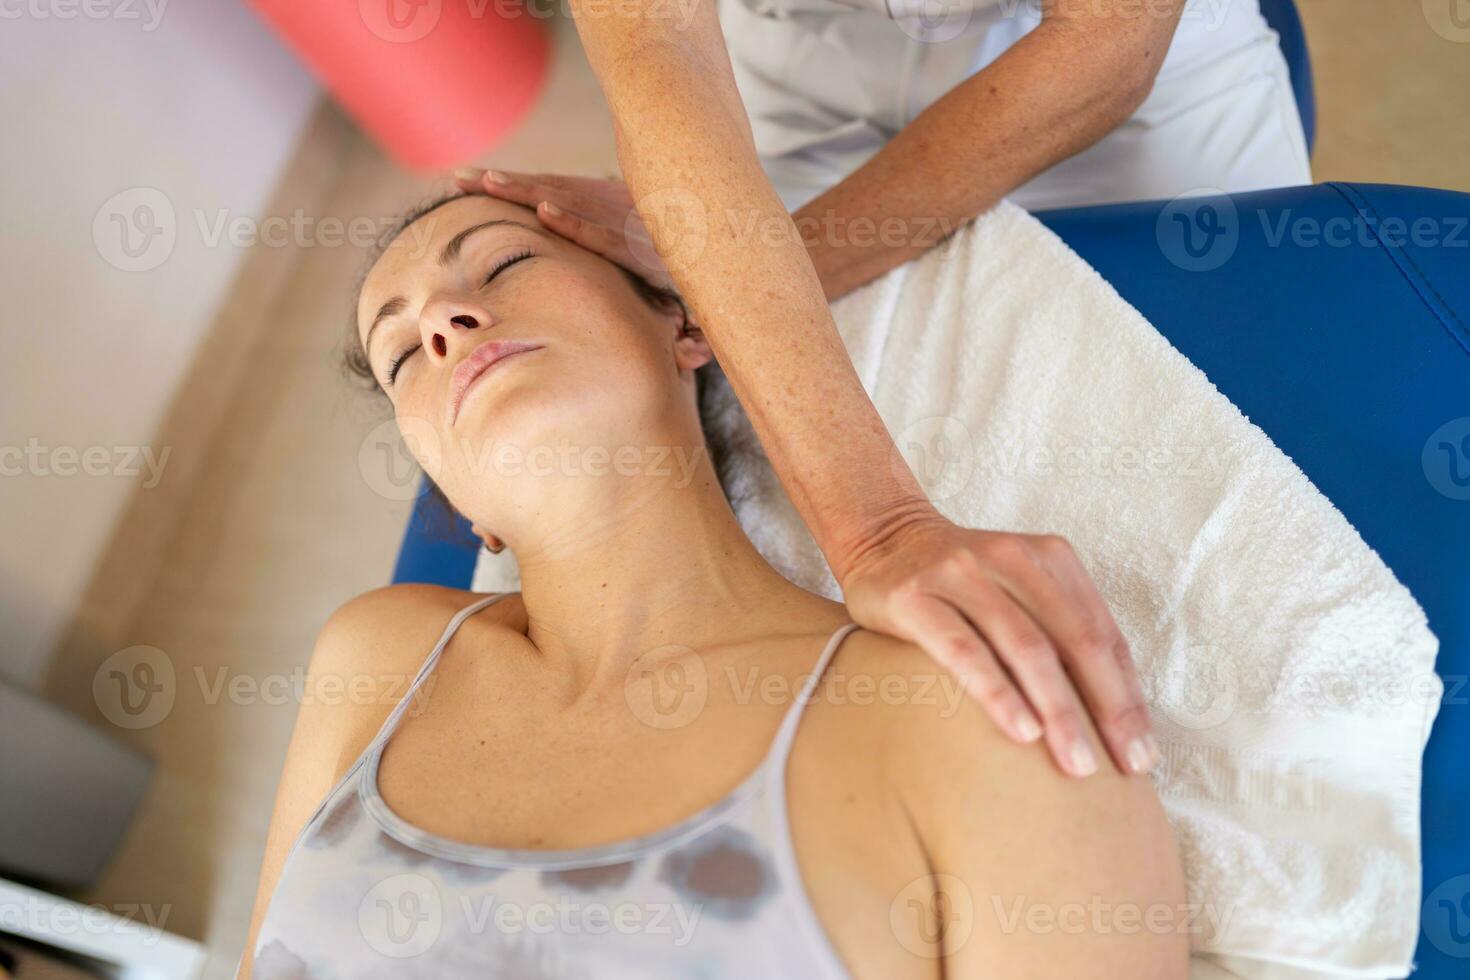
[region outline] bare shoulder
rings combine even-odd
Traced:
[[[850,685],[861,679],[875,688],[875,716],[889,731],[891,751],[903,760],[895,772],[904,792],[934,798],[945,796],[954,801],[970,797],[1011,804],[1010,810],[993,808],[982,818],[986,825],[998,825],[1028,811],[1053,811],[1052,821],[1068,821],[1075,830],[1097,825],[1097,820],[1158,813],[1157,796],[1148,777],[1126,776],[1107,764],[1092,776],[1080,780],[1062,772],[1041,742],[1020,745],[1002,732],[948,672],[913,643],[860,629],[849,638],[832,668],[840,668],[837,676]],[[1093,727],[1083,725],[1100,759],[1108,758]]]
[[[925,778],[925,772],[949,773],[948,783],[956,780],[955,766],[975,765],[982,768],[970,782],[989,784],[989,791],[996,791],[994,776],[1002,774],[1017,793],[1032,794],[1043,791],[1070,795],[1082,790],[1101,795],[1114,794],[1152,798],[1151,783],[1146,779],[1125,777],[1109,765],[1088,780],[1065,776],[1041,743],[1018,744],[1004,734],[951,674],[914,643],[860,628],[848,638],[829,670],[829,681],[854,688],[873,689],[875,695],[864,700],[876,709],[873,720],[890,726],[894,750],[912,757],[904,768],[915,780]],[[1084,727],[1101,759],[1107,759],[1095,730],[1084,720]]]
[[[823,689],[831,701],[863,710],[864,723],[892,726],[891,737],[908,746],[939,733],[941,727],[974,729],[966,734],[985,742],[1002,736],[977,712],[962,711],[965,694],[953,675],[934,661],[916,644],[862,628],[853,631],[845,640],[823,677]]]
[[[951,975],[1175,978],[1187,975],[1189,914],[1179,854],[1151,779],[1125,775],[1109,765],[1083,780],[1062,773],[1042,743],[1018,744],[1001,732],[949,674],[913,643],[859,629],[848,640],[832,667],[850,688],[862,678],[875,693],[867,710],[871,723],[882,727],[883,781],[902,802],[930,860],[938,900],[951,909],[966,909],[968,941],[945,958]],[[1091,726],[1087,733],[1100,760],[1108,758]]]
[[[354,667],[396,668],[422,661],[455,614],[485,595],[436,585],[414,583],[385,586],[354,597],[335,610],[322,627],[313,654],[313,667],[349,668]],[[519,605],[518,596],[510,596],[482,612],[481,618],[498,621],[514,616],[513,609]]]
[[[455,613],[483,597],[463,590],[416,584],[383,587],[352,598],[331,614],[318,633],[295,726],[278,788],[241,976],[250,977],[255,944],[270,899],[294,842],[335,784],[361,754],[393,708],[406,696],[410,683]],[[513,622],[520,604],[517,596],[508,596],[483,611],[487,620]]]
[[[309,690],[321,695],[303,701],[297,727],[305,726],[340,746],[342,759],[349,759],[362,749],[402,697],[454,615],[485,595],[429,584],[398,584],[375,589],[352,598],[332,613],[318,633],[308,673]],[[476,628],[499,626],[511,631],[523,612],[518,595],[510,595],[477,614]]]

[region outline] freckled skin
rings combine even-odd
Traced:
[[[422,713],[407,715],[384,757],[379,782],[385,801],[410,824],[453,841],[513,848],[568,849],[648,834],[717,801],[760,761],[786,704],[738,696],[733,680],[749,669],[789,683],[810,666],[830,632],[848,621],[843,607],[790,586],[754,552],[713,481],[652,499],[657,504],[620,510],[637,481],[614,484],[611,493],[581,477],[521,484],[497,472],[476,475],[450,439],[440,483],[465,509],[524,535],[523,591],[469,619],[446,648]],[[1049,766],[1039,748],[1010,745],[968,701],[946,716],[927,705],[820,703],[803,719],[788,782],[793,844],[817,914],[858,976],[929,980],[942,968],[952,977],[1037,974],[1036,948],[1005,935],[986,935],[946,962],[915,958],[895,942],[889,904],[911,884],[937,869],[1032,895],[1059,886],[1170,896],[1183,885],[1168,872],[1169,839],[1147,783],[1100,776],[1074,786]],[[608,435],[687,445],[701,438],[688,379],[700,347],[639,299],[608,264],[560,243],[482,296],[475,273],[511,242],[492,235],[453,269],[376,268],[363,302],[373,310],[393,291],[424,288],[416,303],[468,306],[512,336],[545,339],[546,349],[517,357],[446,434]],[[324,628],[312,660],[312,677],[413,676],[451,617],[477,597],[457,590],[405,585],[376,591],[345,605]],[[391,705],[303,705],[279,792],[253,929],[257,931],[291,844],[319,803],[380,728]],[[664,730],[631,712],[625,682],[645,655],[671,641],[688,649],[712,677],[703,710],[686,726]],[[769,870],[733,849],[678,857],[669,872],[728,916],[748,914],[764,897]],[[1046,945],[1043,958],[1069,973],[1157,980],[1179,974],[1142,969],[1151,947],[1098,950],[1081,941]],[[395,410],[440,419],[446,373],[463,350],[429,348],[394,388]],[[843,649],[840,664],[878,678],[937,669],[913,646],[859,630]],[[515,208],[481,199],[446,205],[444,218],[516,214]],[[432,309],[419,323],[393,325],[384,342],[403,345],[437,327]],[[416,866],[397,841],[382,837],[375,851],[386,865]]]
[[[1179,980],[1188,937],[1140,936],[1120,945],[1116,937],[1062,936],[1038,945],[985,919],[956,957],[916,957],[898,942],[890,922],[891,904],[932,870],[961,877],[994,894],[1039,897],[1080,893],[1182,903],[1182,878],[1168,871],[1172,844],[1149,783],[1101,773],[1086,781],[1072,780],[1049,768],[1039,745],[1018,746],[999,735],[972,703],[864,702],[822,685],[797,732],[786,777],[791,833],[803,885],[838,954],[861,980],[930,980],[1001,975],[1042,975],[1058,964],[1069,978]],[[586,706],[553,708],[545,676],[526,672],[532,656],[517,603],[466,621],[436,669],[435,695],[417,717],[405,718],[385,754],[382,790],[395,813],[419,828],[469,844],[567,849],[645,835],[708,807],[754,767],[769,746],[788,701],[741,700],[735,687],[715,685],[698,724],[663,733],[633,718],[618,694],[608,701],[610,728],[584,729]],[[548,893],[565,897],[611,895],[637,875],[656,876],[711,922],[748,923],[781,892],[766,856],[738,834],[713,832],[658,856],[656,866],[627,863],[549,875]],[[356,666],[379,675],[414,671],[450,611],[463,607],[466,593],[412,586],[384,597],[411,603],[354,607],[373,614],[340,638]],[[374,875],[436,874],[458,887],[494,889],[503,872],[424,857],[363,822],[329,812],[331,835],[368,843]],[[932,678],[932,664],[917,648],[858,630],[828,669],[851,682]],[[750,670],[794,683],[809,670],[824,635],[739,645],[707,660],[712,677],[742,679]],[[366,715],[328,714],[338,725],[305,731],[324,758],[353,760],[383,723],[367,706],[349,706]],[[304,794],[307,809],[342,775],[333,763],[319,777],[322,789]],[[415,622],[414,605],[430,599],[438,608]],[[490,710],[475,695],[483,689],[503,695]],[[466,723],[481,725],[487,737],[463,739]],[[265,948],[274,961],[292,964],[285,950]],[[481,745],[499,754],[477,759]],[[434,955],[469,955],[455,947]]]

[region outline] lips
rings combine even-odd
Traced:
[[[509,341],[489,340],[479,345],[455,368],[451,377],[450,394],[447,408],[448,424],[452,426],[457,418],[462,403],[469,387],[495,363],[515,354],[541,349],[542,345],[520,341]]]

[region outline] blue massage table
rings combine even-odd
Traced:
[[[1415,977],[1430,980],[1470,977],[1470,684],[1470,446],[1470,195],[1418,188],[1335,183],[1186,201],[1134,203],[1046,212],[1037,216],[1092,265],[1288,455],[1343,513],[1421,603],[1441,644],[1438,665],[1447,692],[1425,756],[1422,812],[1425,902]],[[414,509],[392,579],[469,587],[478,545],[465,520],[445,514],[424,490]],[[1263,0],[1263,9],[1282,39],[1310,141],[1316,130],[1311,75],[1300,21],[1290,0]]]
[[[1434,980],[1470,977],[1470,727],[1470,690],[1461,685],[1470,670],[1470,195],[1403,187],[1332,184],[1210,199],[1185,207],[1154,202],[1052,212],[1038,216],[1106,278],[1292,459],[1358,530],[1420,602],[1441,645],[1437,667],[1447,690],[1425,757],[1422,814],[1425,895],[1439,891],[1425,909],[1415,977]],[[1283,219],[1294,229],[1354,228],[1347,245],[1295,245],[1292,230],[1279,237]],[[1438,228],[1438,245],[1418,248],[1410,239],[1418,218]],[[1196,261],[1173,235],[1185,229],[1195,231]],[[1406,222],[1402,245],[1393,218]],[[1217,269],[1190,270],[1222,259]]]

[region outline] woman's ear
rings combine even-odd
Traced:
[[[684,310],[678,328],[678,333],[675,339],[675,355],[680,370],[696,370],[714,359],[714,355],[701,329],[689,319],[688,313]]]
[[[504,542],[489,532],[472,523],[472,532],[481,539],[486,550],[497,554],[503,551],[505,547]]]

